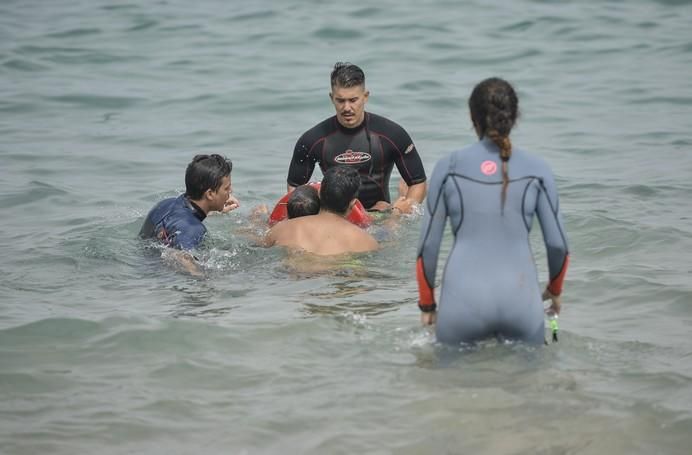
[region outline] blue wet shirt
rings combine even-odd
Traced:
[[[206,217],[205,212],[184,195],[178,197],[165,199],[154,206],[148,214],[139,234],[140,238],[156,238],[168,246],[183,250],[190,250],[196,248],[203,240],[207,230],[202,222]]]

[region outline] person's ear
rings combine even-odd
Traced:
[[[208,200],[212,200],[214,197],[214,191],[211,189],[207,189],[204,193],[204,198]]]

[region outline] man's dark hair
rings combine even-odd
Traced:
[[[324,177],[321,183],[320,193],[321,207],[326,210],[341,215],[345,215],[349,208],[349,204],[353,198],[357,198],[361,180],[358,172],[355,168],[348,166],[337,166],[331,168],[325,172]]]
[[[294,190],[290,195],[287,202],[287,213],[289,219],[296,218],[303,216],[314,215],[318,214],[320,207],[320,200],[318,192],[313,186],[307,185],[301,185],[294,189]]]
[[[348,62],[337,62],[334,66],[331,75],[331,86],[334,87],[338,86],[344,88],[350,88],[356,86],[365,85],[365,75],[361,68]]]
[[[216,191],[221,187],[223,177],[230,176],[232,168],[232,162],[223,156],[216,154],[207,155],[201,154],[195,156],[188,165],[185,174],[186,194],[190,199],[195,200],[201,199],[205,192],[209,189]]]

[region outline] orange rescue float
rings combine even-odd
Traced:
[[[360,201],[358,199],[346,218],[348,220],[354,224],[362,228],[368,228],[372,223],[372,217],[369,215]],[[277,203],[271,213],[269,219],[269,227],[287,218],[287,203],[290,193],[286,193]],[[320,182],[310,182],[309,185],[312,186],[319,191],[320,187]]]

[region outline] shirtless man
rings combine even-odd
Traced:
[[[378,242],[368,233],[345,219],[349,211],[356,201],[360,184],[360,176],[354,168],[345,166],[336,166],[326,171],[320,187],[320,212],[316,215],[302,216],[286,220],[277,224],[267,233],[266,246],[278,245],[303,250],[310,253],[323,256],[372,251],[378,248]]]

